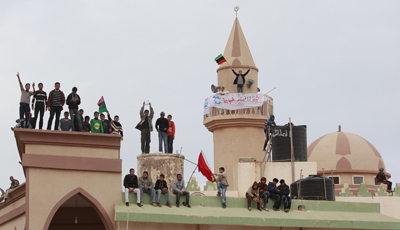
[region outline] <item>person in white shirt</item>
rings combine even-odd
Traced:
[[[229,94],[229,91],[225,90],[225,87],[223,86],[221,86],[220,91],[217,92],[217,95],[224,95]]]

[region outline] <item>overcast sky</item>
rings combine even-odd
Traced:
[[[0,0],[0,35],[1,119],[5,125],[1,133],[0,188],[8,188],[10,183],[8,178],[11,174],[21,182],[25,181],[13,133],[10,129],[18,117],[20,92],[15,72],[19,72],[23,82],[43,82],[46,93],[53,89],[54,82],[59,81],[65,94],[69,94],[73,86],[77,86],[86,115],[92,116],[97,107],[97,102],[103,95],[111,115],[119,114],[124,130],[124,139],[122,143],[123,175],[132,167],[137,168],[136,156],[140,153],[140,132],[134,128],[139,121],[139,113],[143,100],[150,99],[155,111],[155,119],[162,110],[167,114],[172,114],[176,127],[175,149],[183,148],[182,152],[188,160],[196,161],[201,148],[213,166],[213,136],[203,125],[203,100],[211,94],[210,85],[217,83],[216,64],[213,59],[224,51],[235,17],[234,6],[239,5],[238,17],[259,72],[259,87],[264,93],[273,88],[278,88],[270,94],[274,99],[274,111],[278,124],[285,124],[291,116],[294,123],[308,125],[308,144],[323,135],[337,131],[338,125],[342,125],[342,131],[358,134],[371,142],[381,154],[394,182],[400,182],[399,152],[398,145],[400,124],[397,119],[399,114],[400,30],[400,1],[196,1],[14,1]],[[151,152],[158,150],[157,132],[152,132]],[[195,166],[185,162],[185,178],[188,179]],[[196,173],[200,186],[205,184],[204,177]],[[44,126],[46,127],[49,114],[46,112]]]

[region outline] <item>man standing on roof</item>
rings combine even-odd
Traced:
[[[68,96],[66,102],[66,103],[68,106],[71,119],[72,129],[72,131],[80,131],[82,130],[82,123],[77,121],[78,127],[75,126],[75,120],[81,121],[80,116],[78,109],[79,104],[80,106],[81,101],[80,96],[76,93],[77,91],[77,87],[73,87],[72,90],[72,91]]]
[[[173,144],[175,132],[175,125],[173,121],[172,120],[172,116],[170,113],[167,118],[167,119],[169,122],[169,127],[167,131],[168,141],[168,153],[173,153]]]
[[[25,90],[23,87],[22,83],[20,79],[19,73],[17,73],[17,77],[19,82],[21,92],[20,105],[19,111],[20,113],[20,121],[25,120],[25,127],[22,128],[28,128],[29,125],[28,124],[30,116],[30,109],[29,105],[30,101],[30,97],[35,94],[35,83],[32,84],[33,88],[33,92],[31,92],[29,91],[30,87],[30,83],[26,83],[25,86]]]
[[[164,143],[164,153],[168,153],[168,137],[167,132],[169,128],[169,122],[165,117],[165,113],[163,112],[160,113],[160,118],[157,119],[155,126],[158,132],[159,140],[159,151],[161,152],[163,151],[162,146],[163,144],[161,143]]]
[[[11,185],[9,189],[8,188],[4,195],[5,196],[0,197],[0,202],[4,200],[4,204],[6,201],[7,198],[8,200],[9,193],[15,190],[15,188],[19,186],[19,181],[13,178],[13,176],[10,176]]]
[[[44,112],[46,111],[47,101],[47,95],[45,91],[43,91],[43,85],[44,84],[40,83],[38,85],[39,90],[37,91],[35,91],[35,93],[32,99],[32,110],[34,110],[34,120],[33,124],[31,124],[33,129],[35,129],[38,115],[40,111],[39,129],[42,129],[43,125],[43,120]]]
[[[114,120],[111,120],[111,117],[108,111],[107,112],[109,122],[110,120],[111,128],[111,133],[113,134],[117,134],[121,135],[121,140],[123,140],[123,132],[122,125],[119,121],[119,116],[117,115],[114,116]]]
[[[387,190],[388,192],[392,192],[392,183],[393,182],[386,180],[391,178],[391,175],[389,173],[385,173],[384,170],[384,168],[380,168],[379,171],[380,172],[376,175],[375,179],[378,184],[385,183],[383,184],[387,184]]]
[[[141,120],[139,124],[141,125],[141,148],[142,154],[151,152],[150,151],[150,144],[151,140],[150,139],[150,135],[153,130],[152,119],[154,115],[154,111],[151,105],[151,103],[149,103],[150,109],[150,116],[149,114],[149,110],[144,110],[145,102],[143,102],[143,105],[140,111],[140,116]]]
[[[241,70],[239,70],[239,74],[237,74],[232,68],[232,72],[236,75],[236,77],[233,84],[237,84],[237,89],[238,93],[243,93],[243,86],[245,82],[245,76],[249,73],[250,69],[244,74],[243,75]]]
[[[266,147],[270,137],[269,136],[271,132],[271,126],[276,126],[276,124],[274,120],[275,120],[275,116],[272,114],[271,114],[269,119],[264,123],[264,130],[266,138],[264,139],[266,139],[264,144],[263,151],[266,151]]]
[[[57,130],[59,126],[59,122],[61,111],[63,110],[63,106],[65,103],[65,97],[64,93],[60,90],[60,83],[56,81],[55,85],[55,89],[50,92],[49,95],[48,99],[47,108],[50,112],[50,116],[48,121],[47,130],[51,130],[51,127],[54,116],[54,113],[56,116],[54,130]]]

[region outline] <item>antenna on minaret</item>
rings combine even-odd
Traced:
[[[234,7],[234,11],[236,12],[236,16],[237,18],[237,13],[239,10],[239,6],[235,6],[237,7]]]

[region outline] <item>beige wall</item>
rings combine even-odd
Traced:
[[[2,225],[0,225],[0,230],[24,230],[25,228],[25,224],[26,218],[25,214],[22,215],[17,217],[8,222],[7,222]],[[1,217],[1,213],[0,215]]]
[[[58,201],[71,191],[77,188],[82,188],[97,200],[107,212],[112,221],[114,218],[114,202],[121,202],[121,173],[90,172],[73,171],[31,168],[29,172],[29,225],[31,230],[42,229],[51,211]]]
[[[375,185],[375,183],[374,179],[376,174],[357,173],[334,173],[334,176],[339,176],[340,178],[340,184],[346,184],[353,185],[353,176],[363,176],[364,178],[364,183],[367,185]],[[331,174],[328,170],[328,172],[326,172],[326,176],[331,176]]]
[[[399,209],[400,205],[400,197],[348,197],[340,197],[336,196],[336,201],[350,202],[371,203],[380,203],[380,209],[382,214],[393,217],[399,219],[400,219],[400,213]]]
[[[32,154],[48,155],[55,156],[62,156],[81,157],[96,158],[115,159],[119,159],[119,149],[96,148],[90,147],[85,147],[63,146],[62,147],[55,145],[47,145],[45,146],[37,144],[25,144],[25,153]]]
[[[228,127],[214,130],[213,134],[214,140],[214,172],[218,172],[219,167],[224,167],[228,177],[229,186],[227,190],[237,190],[237,182],[238,178],[237,171],[237,165],[240,157],[254,157],[261,162],[264,158],[265,154],[262,150],[265,138],[264,133],[262,128],[254,127]]]
[[[0,209],[0,216],[4,216],[3,215],[10,212],[19,207],[20,207],[25,204],[26,200],[26,198],[24,197],[20,199],[15,202],[14,202],[11,204],[2,209]]]
[[[247,190],[255,180],[259,182],[261,177],[266,177],[268,182],[272,181],[273,178],[284,179],[289,186],[293,182],[291,179],[291,162],[266,162],[264,168],[264,172],[261,174],[262,163],[254,163],[247,162],[243,163],[238,163],[238,193],[239,197],[244,197]],[[304,178],[311,174],[317,174],[317,162],[295,162],[295,180],[300,179],[300,170],[303,169],[302,174]]]

